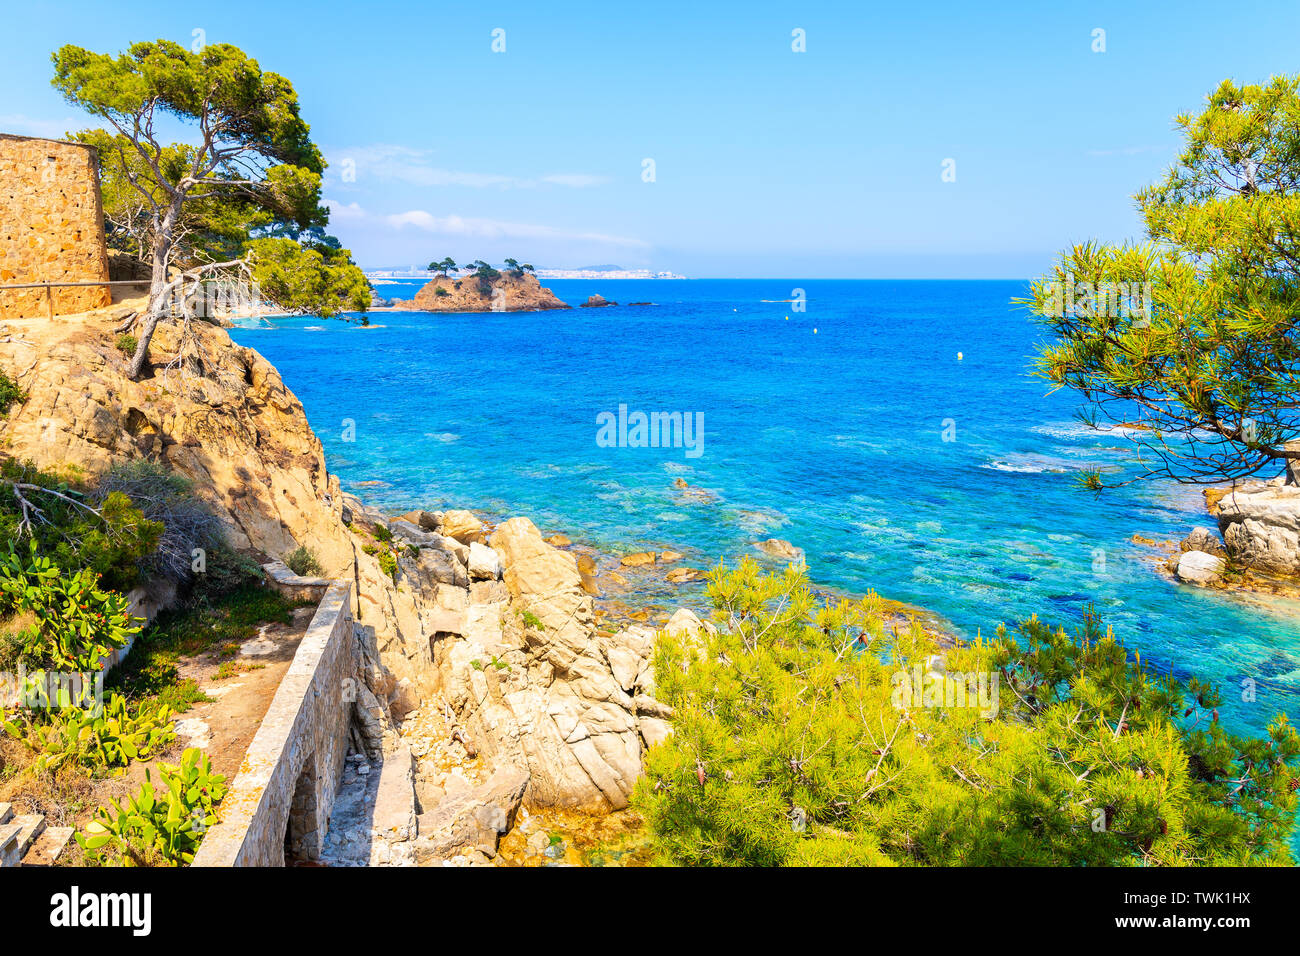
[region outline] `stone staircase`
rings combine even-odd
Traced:
[[[23,866],[50,866],[54,864],[74,834],[73,827],[48,827],[42,814],[14,815],[10,803],[0,803],[0,867]]]

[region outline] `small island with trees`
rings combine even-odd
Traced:
[[[480,259],[460,267],[450,256],[429,263],[428,269],[437,274],[410,300],[397,300],[392,307],[403,310],[447,312],[534,311],[571,308],[548,289],[541,286],[532,265],[507,257],[501,270]]]

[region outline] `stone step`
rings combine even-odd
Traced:
[[[13,815],[10,803],[0,802],[0,825],[9,823]]]
[[[75,831],[73,827],[50,827],[45,829],[22,860],[22,866],[53,866],[72,838]]]
[[[8,823],[0,826],[0,867],[18,866],[21,860],[21,854],[18,848],[18,841],[23,829],[19,824]]]
[[[11,822],[22,827],[19,837],[19,846],[18,857],[20,861],[35,841],[46,828],[45,818],[42,814],[16,815]]]

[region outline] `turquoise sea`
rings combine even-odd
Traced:
[[[1275,600],[1239,598],[1172,584],[1153,572],[1150,550],[1129,542],[1132,535],[1179,539],[1197,524],[1212,525],[1198,488],[1166,483],[1135,484],[1096,496],[1076,484],[1080,466],[1131,470],[1135,451],[1122,432],[1092,433],[1074,417],[1076,401],[1034,377],[1030,363],[1042,330],[1009,301],[1027,289],[1017,281],[790,280],[556,281],[546,283],[567,303],[581,303],[594,291],[619,302],[648,301],[654,305],[554,312],[469,314],[373,313],[370,327],[316,318],[259,320],[231,333],[274,363],[299,397],[344,487],[385,508],[465,507],[503,517],[518,514],[611,553],[670,546],[699,567],[748,553],[757,538],[781,537],[804,549],[817,582],[859,593],[868,589],[936,611],[966,636],[1030,614],[1071,624],[1087,602],[1096,605],[1124,643],[1159,668],[1216,679],[1226,686],[1222,717],[1233,730],[1261,731],[1278,710],[1300,719],[1300,606]],[[598,414],[632,411],[702,414],[703,445],[697,458],[682,448],[603,447],[596,442]],[[381,296],[410,297],[419,286],[378,286]],[[673,486],[677,477],[712,494],[689,498]],[[1246,677],[1259,684],[1255,703],[1239,700]],[[784,302],[805,289],[806,312]]]

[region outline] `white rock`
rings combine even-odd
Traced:
[[[468,567],[471,579],[478,580],[494,580],[500,577],[502,573],[502,566],[500,558],[496,551],[486,545],[473,541],[469,546]]]
[[[1224,559],[1199,551],[1188,551],[1181,553],[1176,570],[1177,577],[1182,581],[1199,584],[1208,584],[1216,582],[1220,577],[1225,567]]]
[[[1236,564],[1273,573],[1300,575],[1300,487],[1248,482],[1222,498],[1218,505],[1218,521],[1227,551]]]

